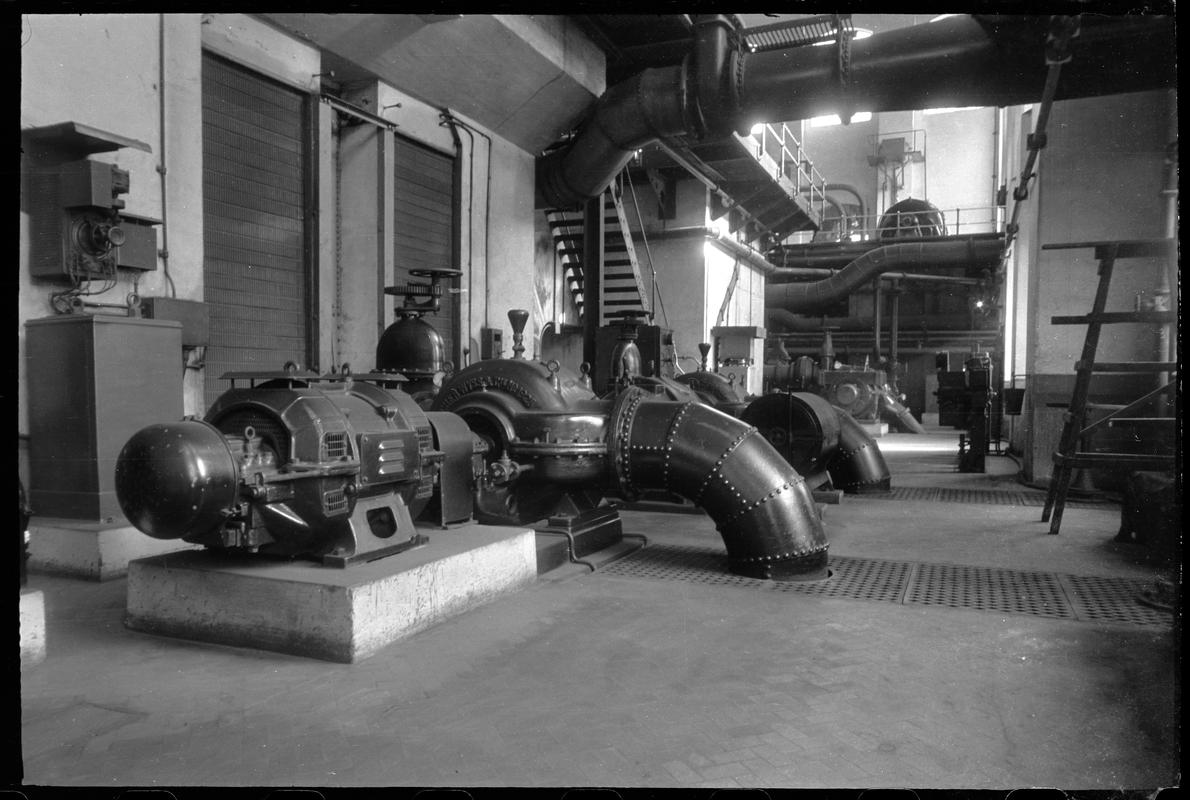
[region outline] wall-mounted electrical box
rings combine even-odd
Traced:
[[[143,317],[148,319],[171,320],[179,322],[182,327],[182,347],[208,346],[210,339],[210,306],[204,302],[162,297],[141,297],[140,302],[140,310]]]
[[[499,358],[503,358],[502,329],[485,327],[481,329],[481,359],[485,360]]]
[[[29,261],[31,276],[43,278],[69,278],[80,280],[114,277],[118,268],[155,271],[157,263],[156,219],[124,213],[125,201],[120,197],[130,190],[130,173],[113,165],[87,158],[91,153],[112,151],[127,147],[147,151],[151,150],[143,143],[70,122],[22,131],[24,187],[22,209],[29,215]]]
[[[156,226],[161,224],[161,220],[125,212],[120,215],[121,222],[120,226],[124,235],[123,243],[116,248],[115,256],[117,268],[145,271],[157,270],[158,240]]]

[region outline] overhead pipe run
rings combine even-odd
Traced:
[[[842,270],[823,280],[811,283],[765,285],[765,308],[779,308],[802,313],[814,313],[828,307],[850,295],[854,290],[878,276],[908,266],[920,268],[941,265],[951,265],[965,261],[972,267],[986,266],[992,268],[1000,259],[1000,242],[994,239],[977,242],[909,242],[886,245],[863,254]]]
[[[812,118],[859,106],[874,112],[968,105],[1004,106],[1036,102],[1043,92],[1048,70],[1047,55],[1053,16],[955,16],[938,22],[899,29],[849,43],[849,57],[842,68],[835,47],[802,47],[750,53],[734,48],[731,22],[723,14],[696,17],[694,50],[680,65],[645,70],[606,91],[569,145],[539,158],[537,173],[537,208],[573,207],[603,191],[639,148],[664,137],[685,136],[700,140],[722,138],[734,130],[745,132],[753,123]],[[1072,61],[1063,65],[1055,100],[1166,88],[1177,84],[1173,17],[1153,15],[1089,15],[1080,19],[1079,34],[1071,43]]]
[[[756,250],[711,227],[691,226],[650,233],[649,238],[656,240],[703,237],[733,258],[738,258],[756,269],[770,282],[780,282],[798,279],[819,277],[828,278],[837,274],[839,270],[826,268],[783,267],[774,264]],[[897,272],[887,272],[878,276],[883,280],[902,280],[922,282],[935,282],[962,285],[978,285],[982,283],[979,279],[955,276]],[[974,251],[969,251],[956,263],[944,263],[940,266],[962,266]],[[985,241],[1000,241],[997,239],[989,239]],[[956,242],[945,242],[952,245]]]
[[[817,242],[810,244],[783,244],[765,254],[770,262],[779,266],[780,271],[773,274],[778,283],[785,276],[795,277],[801,273],[786,270],[810,269],[831,270],[841,269],[865,253],[888,243],[895,243],[896,239],[869,239],[871,240],[836,242]],[[974,248],[979,242],[996,241],[1003,249],[1005,236],[1001,233],[982,233],[957,236],[933,237],[913,237],[914,242],[970,242]],[[966,266],[967,256],[952,265],[938,265],[938,269]]]
[[[820,333],[825,327],[837,332],[866,332],[874,329],[873,317],[814,317],[799,316],[785,309],[770,308],[765,311],[765,327],[772,332],[807,333]],[[955,314],[899,315],[898,321],[899,331],[912,333],[923,328],[940,331],[964,331],[970,329],[970,313]],[[985,333],[996,334],[995,328],[988,328]]]

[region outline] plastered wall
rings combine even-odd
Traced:
[[[201,98],[200,89],[201,15],[192,14],[106,14],[64,15],[30,14],[22,17],[21,78],[21,129],[72,121],[149,145],[150,152],[127,148],[90,157],[130,172],[130,191],[122,196],[128,213],[158,219],[167,216],[167,227],[158,226],[158,248],[168,247],[168,264],[159,258],[157,271],[121,274],[113,288],[86,299],[93,302],[123,304],[130,293],[202,300],[201,154]],[[54,314],[49,295],[68,286],[67,282],[29,277],[28,214],[22,201],[20,216],[18,315],[18,430],[23,434],[29,430],[26,398],[25,321]],[[183,389],[186,410],[191,413],[201,401],[201,375],[187,369]],[[162,43],[164,47],[164,109],[161,102]]]
[[[1021,292],[1027,304],[1020,312],[1031,336],[1025,344],[1026,408],[1016,435],[1024,451],[1023,471],[1031,481],[1047,483],[1062,424],[1061,409],[1049,405],[1069,403],[1073,386],[1075,361],[1081,356],[1086,326],[1053,326],[1051,318],[1089,313],[1099,277],[1092,250],[1045,250],[1044,244],[1161,238],[1165,236],[1164,177],[1164,152],[1171,135],[1171,96],[1164,90],[1055,103],[1050,119],[1048,144],[1040,157],[1037,180],[1029,201],[1035,204],[1036,230],[1031,240],[1017,245],[1028,247],[1029,268]],[[1164,264],[1146,258],[1117,262],[1106,307],[1108,311],[1130,311],[1151,300]],[[1155,326],[1135,324],[1104,325],[1096,358],[1102,361],[1155,360]],[[1099,376],[1092,384],[1092,393],[1104,402],[1125,402],[1140,395],[1151,385],[1149,376]]]
[[[161,260],[155,272],[121,275],[115,287],[92,300],[122,304],[129,292],[203,300],[202,94],[201,69],[204,48],[300,90],[317,92],[324,69],[319,50],[248,14],[131,14],[29,15],[23,17],[21,60],[21,127],[32,128],[70,120],[147,144],[152,152],[128,149],[92,156],[130,171],[132,189],[125,197],[127,212],[159,219],[168,211],[168,275]],[[455,115],[472,133],[454,140],[437,107],[417,99],[417,87],[374,83],[351,87],[347,97],[370,112],[383,111],[403,135],[458,157],[462,175],[460,189],[462,333],[477,353],[479,329],[486,323],[506,328],[509,308],[535,308],[539,302],[534,287],[534,156],[462,115]],[[393,198],[390,141],[366,124],[336,144],[333,114],[326,104],[315,102],[318,137],[318,339],[313,366],[329,368],[347,362],[356,370],[372,368],[377,335],[394,318],[392,298],[377,295],[393,276],[392,236],[385,217]],[[48,296],[66,284],[31,279],[28,267],[28,214],[21,210],[18,309],[19,430],[26,433],[24,322],[53,313]],[[188,369],[183,388],[186,413],[203,414],[202,372]],[[573,36],[570,26],[546,25],[534,35],[542,47],[552,34]],[[165,50],[164,129],[160,101],[161,50]],[[528,334],[535,337],[545,316],[538,313]],[[167,245],[159,229],[159,247]]]

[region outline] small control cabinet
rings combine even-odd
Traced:
[[[30,475],[29,500],[38,515],[101,522],[122,519],[114,487],[115,460],[124,445],[139,429],[156,422],[175,422],[183,416],[181,323],[174,321],[80,313],[26,321]]]

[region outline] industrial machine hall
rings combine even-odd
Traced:
[[[25,13],[20,17],[20,196],[17,391],[21,596],[10,639],[4,797],[207,797],[214,788],[247,797],[485,797],[514,787],[526,798],[769,797],[828,787],[845,799],[870,791],[1029,790],[1036,797],[1156,798],[1180,792],[1181,495],[1176,50],[1174,10],[1157,4],[1138,14],[699,14]]]

